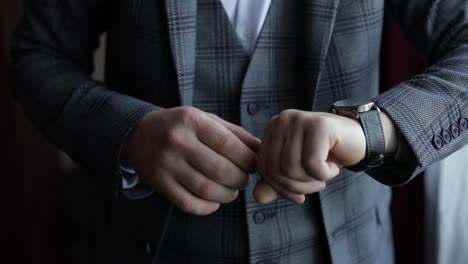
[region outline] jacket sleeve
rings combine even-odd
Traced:
[[[98,45],[100,33],[106,31],[109,15],[106,10],[111,9],[106,0],[30,0],[27,12],[23,21],[16,33],[12,51],[13,62],[12,74],[15,85],[15,94],[34,123],[50,141],[66,152],[83,167],[97,177],[96,181],[107,189],[110,195],[118,195],[120,186],[119,159],[122,146],[133,127],[145,114],[159,107],[113,91],[103,83],[94,80],[89,76],[93,70],[93,54]]]
[[[382,167],[368,172],[375,178],[385,184],[392,185],[397,185],[405,183],[421,172],[427,165],[440,160],[459,149],[468,142],[468,131],[462,132],[458,135],[452,130],[466,121],[468,114],[468,1],[462,0],[391,0],[386,2],[386,8],[390,14],[400,25],[415,47],[427,60],[429,67],[422,73],[409,80],[402,83],[375,98],[376,104],[384,111],[390,115],[400,132],[402,150],[404,154],[386,164]],[[451,136],[444,140],[443,136],[447,133]]]

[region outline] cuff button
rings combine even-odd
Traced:
[[[449,144],[452,140],[452,136],[449,130],[444,130],[442,134],[444,141],[445,144]]]
[[[442,137],[443,136],[437,135],[435,137],[434,135],[433,141],[434,145],[437,149],[441,149],[444,145],[444,141]]]
[[[458,138],[460,136],[461,132],[460,126],[457,124],[452,124],[451,128],[450,128],[453,138]]]
[[[468,119],[466,118],[461,118],[459,122],[460,127],[462,132],[466,131],[467,129],[468,131]]]

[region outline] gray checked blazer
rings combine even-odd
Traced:
[[[366,174],[345,172],[329,183],[327,189],[320,194],[320,202],[331,259],[335,263],[390,263],[392,243],[389,216],[390,191],[387,186],[404,184],[430,164],[445,157],[465,145],[468,139],[468,0],[299,0],[303,2],[304,36],[303,68],[307,78],[307,109],[311,111],[326,111],[333,101],[363,94],[372,94],[377,105],[391,116],[400,131],[401,138],[400,151],[405,153],[404,158],[389,157],[383,166]],[[125,229],[118,222],[125,218],[138,218],[137,209],[118,195],[120,191],[118,164],[121,147],[134,126],[147,113],[158,108],[192,104],[194,76],[197,0],[30,0],[30,5],[25,19],[18,31],[12,52],[14,60],[12,71],[16,86],[15,93],[34,122],[51,141],[66,152],[90,173],[96,193],[90,205],[102,200],[103,208],[91,209],[93,217],[88,218],[98,231],[118,232]],[[424,72],[382,94],[378,94],[378,70],[383,18],[385,13],[391,15],[402,27],[414,45],[431,66]],[[93,53],[103,32],[108,32],[106,82],[102,83],[89,78],[93,68]],[[100,254],[105,252],[106,235],[96,235],[94,250]],[[141,222],[137,224],[145,232],[144,225],[159,225],[162,221],[156,213],[153,223]],[[122,202],[117,207],[115,199]]]

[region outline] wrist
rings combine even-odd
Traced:
[[[381,119],[381,110],[370,100],[349,99],[345,100],[341,100],[334,103],[331,107],[330,111],[333,113],[351,118],[357,120],[361,126],[365,139],[365,158],[358,163],[352,166],[346,167],[350,170],[355,171],[363,171],[378,167],[383,163],[386,150],[385,134]]]
[[[149,148],[147,147],[151,145],[150,138],[146,137],[147,133],[146,132],[149,128],[147,120],[151,114],[159,110],[155,110],[143,116],[141,120],[133,127],[132,131],[130,131],[128,136],[122,147],[120,156],[121,162],[132,168],[136,169],[141,168],[141,163],[150,158],[151,154],[151,147]]]
[[[396,152],[398,147],[399,137],[399,133],[396,126],[390,117],[385,112],[381,111],[380,112],[380,117],[384,133],[385,145],[385,154],[389,155],[397,153]]]

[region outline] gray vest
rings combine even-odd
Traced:
[[[269,119],[283,110],[293,108],[300,109],[304,103],[300,100],[302,93],[300,68],[297,64],[300,46],[300,18],[296,15],[301,1],[277,1],[273,0],[263,28],[258,40],[256,51],[250,59],[238,40],[232,25],[219,0],[198,0],[195,82],[194,86],[193,105],[201,110],[213,113],[232,123],[239,124],[253,134],[261,138],[265,126]],[[233,203],[224,205],[214,214],[202,217],[193,216],[177,211],[172,218],[160,258],[160,263],[321,263],[328,262],[327,244],[323,228],[318,197],[315,195],[309,196],[304,205],[300,206],[282,199],[267,205],[256,204],[252,196],[252,189],[259,176],[251,175],[253,180],[246,189]]]

